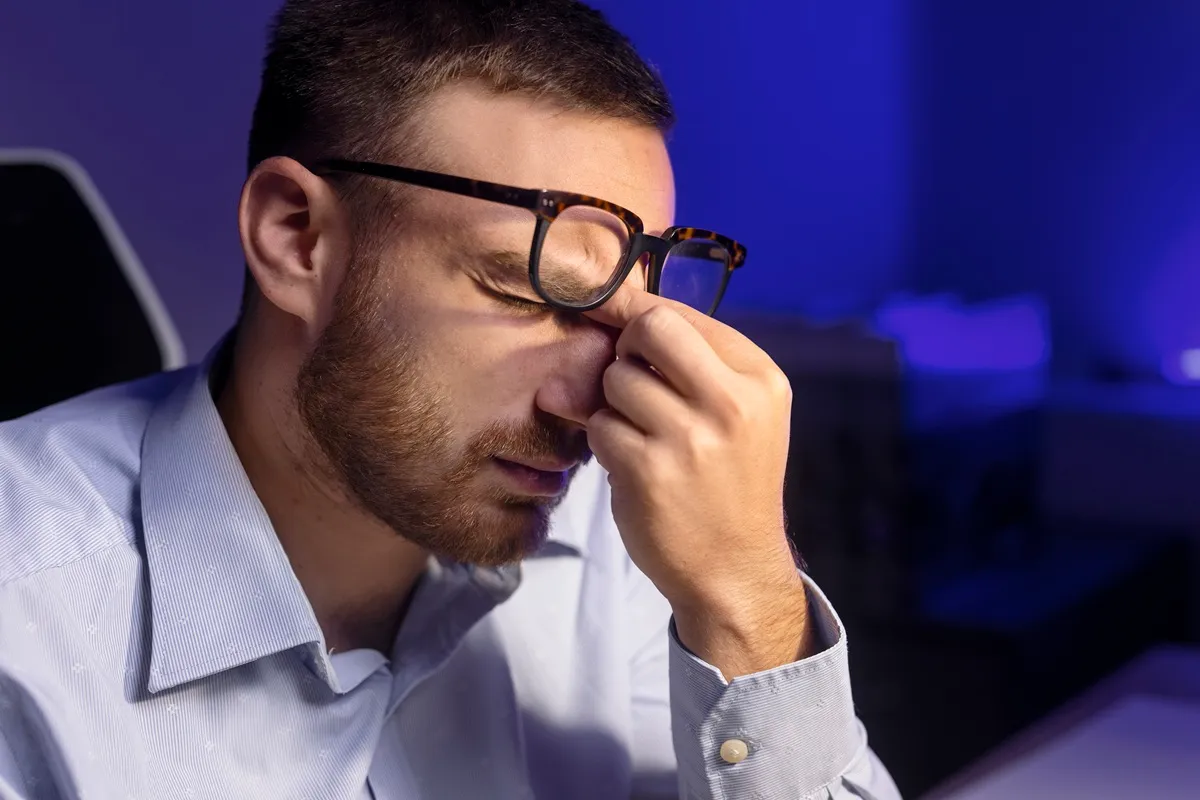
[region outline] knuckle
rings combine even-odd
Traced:
[[[602,374],[602,387],[606,395],[611,396],[619,392],[624,384],[624,371],[627,366],[622,360],[618,359],[607,367]]]
[[[687,446],[686,455],[690,467],[700,467],[711,466],[721,459],[726,439],[723,434],[707,425],[693,425],[686,439]]]
[[[607,471],[617,466],[614,462],[618,453],[618,441],[617,436],[618,424],[615,417],[607,409],[596,412],[588,421],[587,434],[588,446],[599,462]]]
[[[676,478],[679,472],[671,461],[653,453],[643,454],[639,461],[637,468],[639,473],[646,486],[662,486]]]
[[[711,398],[709,406],[711,415],[709,419],[716,428],[726,435],[734,434],[742,424],[745,413],[735,391],[731,391],[727,386],[724,391],[717,393]],[[699,436],[699,429],[693,431],[693,435]]]
[[[597,449],[596,443],[603,443],[606,437],[611,430],[613,421],[611,412],[607,409],[600,409],[593,414],[587,421],[587,433],[590,444],[593,450]]]
[[[772,367],[764,372],[762,379],[767,395],[772,399],[778,402],[790,402],[792,398],[792,388],[786,374],[773,364]]]
[[[790,383],[782,370],[770,369],[750,378],[728,386],[720,395],[715,405],[715,416],[725,433],[731,433],[764,421],[778,419],[781,413],[785,415],[790,411],[792,392]]]
[[[649,309],[639,316],[637,323],[644,334],[652,336],[660,335],[668,330],[674,324],[676,313],[666,305],[658,305]]]
[[[757,416],[757,406],[751,398],[731,397],[725,408],[725,419],[735,428],[740,429],[754,422]]]

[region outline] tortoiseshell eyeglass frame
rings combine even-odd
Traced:
[[[530,251],[529,276],[532,286],[542,300],[554,308],[576,312],[593,310],[608,301],[643,256],[648,256],[647,290],[658,295],[664,262],[669,251],[680,242],[697,239],[711,241],[723,247],[730,255],[716,298],[706,314],[714,314],[726,290],[733,271],[745,264],[746,248],[735,240],[711,231],[689,227],[671,227],[659,237],[645,233],[643,221],[631,211],[608,201],[586,195],[564,191],[528,189],[441,173],[379,163],[338,159],[326,159],[314,163],[314,173],[333,172],[358,174],[476,198],[526,209],[535,214],[536,224]],[[595,299],[579,304],[563,302],[544,291],[539,277],[538,262],[550,224],[567,209],[576,206],[588,206],[608,212],[621,220],[628,230],[629,240],[623,260]]]

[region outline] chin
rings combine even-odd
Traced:
[[[454,527],[432,541],[424,544],[428,550],[456,562],[486,567],[496,567],[518,563],[541,548],[548,536],[550,508],[544,504],[532,504],[524,497],[522,502],[489,501],[470,513],[471,524]]]
[[[492,557],[476,562],[482,565],[498,565],[516,563],[538,551],[547,539],[549,528],[549,510],[545,505],[534,506],[526,504],[502,507],[497,524],[491,531],[481,534],[480,539],[488,544]]]

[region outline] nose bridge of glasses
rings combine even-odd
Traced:
[[[667,255],[674,244],[665,238],[651,234],[639,232],[631,240],[627,257],[627,263],[630,269],[634,263],[646,259],[645,272],[646,290],[652,293],[658,293],[662,270]]]
[[[663,261],[674,243],[663,237],[647,233],[636,233],[633,238],[630,247],[630,255],[639,258],[644,255],[648,255],[654,260]]]

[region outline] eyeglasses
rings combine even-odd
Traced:
[[[315,172],[353,173],[524,208],[535,215],[535,226],[528,257],[528,269],[531,285],[544,302],[560,310],[589,311],[607,302],[638,263],[644,263],[646,290],[684,303],[708,315],[715,313],[734,270],[745,264],[746,247],[722,234],[690,227],[671,227],[659,237],[645,233],[642,220],[632,212],[607,201],[585,195],[561,191],[526,189],[440,173],[369,162],[330,159],[315,163]]]

